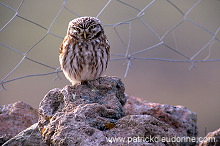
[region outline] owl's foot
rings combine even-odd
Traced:
[[[82,80],[81,85],[89,85],[89,81],[85,80],[87,81],[83,81]]]
[[[89,88],[92,88],[90,84],[89,85],[89,81],[83,81],[82,80],[81,85],[85,85]]]

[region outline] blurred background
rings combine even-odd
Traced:
[[[59,47],[65,35],[69,21],[80,16],[91,16],[98,17],[104,26],[105,32],[111,45],[111,60],[105,75],[112,76],[118,76],[124,82],[126,89],[126,93],[132,96],[139,97],[147,101],[165,104],[185,106],[198,114],[198,119],[199,135],[204,137],[207,132],[220,128],[220,110],[219,106],[220,100],[220,31],[220,0],[214,0],[137,0],[139,1],[127,0],[61,0],[40,0],[16,1],[0,0],[0,78],[1,82],[0,101],[0,105],[12,103],[19,101],[25,102],[36,108],[47,92],[54,88],[62,88],[66,85],[70,84],[64,76],[62,72],[56,70],[59,66],[58,57]]]

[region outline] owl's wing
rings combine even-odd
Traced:
[[[108,61],[110,58],[110,45],[108,40],[105,34],[104,37],[106,39],[103,39],[105,47],[107,53]]]
[[[65,43],[70,40],[69,36],[67,36],[69,35],[65,36],[63,41],[60,46],[59,51],[60,54],[62,54],[67,46],[68,45],[64,45],[68,43]]]
[[[110,45],[108,40],[107,39],[106,37],[105,42],[105,46],[107,47],[105,47],[107,55],[107,57],[106,68],[107,68],[109,60],[110,60]]]

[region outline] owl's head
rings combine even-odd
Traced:
[[[103,33],[104,33],[103,29],[100,22],[101,21],[96,18],[92,17],[79,17],[69,22],[68,30],[67,31],[67,35],[69,35],[73,37],[77,40],[83,41],[87,40],[91,40],[97,38]]]

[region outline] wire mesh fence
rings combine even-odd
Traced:
[[[216,0],[141,0],[137,1],[127,0],[107,0],[103,1],[97,0],[67,0],[45,1],[41,0],[37,1],[27,1],[23,0],[17,1],[8,1],[0,0],[0,55],[1,59],[0,70],[0,76],[1,92],[10,92],[10,88],[14,88],[13,83],[17,81],[21,81],[28,78],[32,84],[36,82],[36,77],[45,78],[50,77],[50,80],[55,80],[62,76],[62,72],[59,67],[58,56],[59,47],[65,35],[68,23],[72,19],[82,16],[91,16],[99,18],[103,25],[111,46],[111,55],[110,68],[106,71],[111,75],[113,71],[117,75],[123,73],[123,76],[128,78],[131,70],[137,66],[142,66],[149,62],[164,62],[182,64],[187,64],[186,70],[194,68],[200,63],[209,66],[214,64],[220,61],[220,22],[219,13],[220,1]],[[204,62],[210,62],[208,65]],[[140,77],[136,74],[136,78]]]
[[[219,46],[220,39],[218,37],[220,28],[218,23],[211,29],[206,27],[190,18],[190,14],[195,8],[199,6],[202,0],[195,1],[191,2],[183,2],[189,5],[188,9],[182,10],[180,1],[172,1],[168,0],[164,1],[155,0],[143,2],[141,4],[143,3],[142,7],[135,6],[134,2],[128,1],[123,1],[119,0],[115,1],[110,0],[106,2],[106,3],[96,16],[97,18],[101,16],[110,7],[111,3],[115,3],[115,5],[123,5],[129,9],[125,12],[134,11],[135,15],[131,15],[126,18],[121,18],[121,20],[115,23],[111,24],[104,24],[105,27],[112,27],[120,43],[124,45],[121,50],[121,53],[112,49],[111,55],[112,57],[111,61],[124,60],[127,62],[127,67],[124,75],[127,76],[129,70],[132,66],[131,64],[132,60],[154,60],[176,62],[190,62],[192,66],[197,62],[220,61],[220,58],[212,58],[210,54],[214,45],[212,44],[216,44]],[[57,66],[52,66],[39,60],[36,60],[28,56],[29,53],[35,49],[37,45],[43,41],[48,35],[61,39],[63,39],[63,35],[57,33],[53,33],[52,28],[58,20],[61,15],[62,11],[67,11],[71,13],[73,17],[78,17],[83,15],[68,7],[70,2],[72,5],[77,5],[77,2],[71,2],[66,0],[62,2],[62,3],[54,18],[50,20],[50,24],[48,27],[44,26],[38,22],[24,16],[19,12],[22,10],[23,5],[25,6],[26,1],[21,1],[17,8],[13,8],[9,4],[2,2],[0,3],[2,8],[6,9],[2,17],[3,19],[1,23],[1,32],[8,28],[10,29],[10,24],[17,20],[15,19],[20,19],[24,21],[24,23],[30,23],[41,29],[45,31],[39,39],[35,40],[35,43],[24,51],[19,50],[19,48],[13,47],[11,43],[6,43],[3,41],[0,42],[1,46],[1,50],[8,49],[20,55],[21,59],[17,63],[5,76],[1,78],[2,89],[5,89],[4,84],[9,83],[16,80],[28,77],[49,75],[53,74],[57,74],[61,72]],[[184,53],[184,51],[178,48],[178,42],[176,42],[175,37],[176,30],[181,29],[181,25],[184,25],[184,23],[189,23],[191,27],[195,27],[204,33],[210,36],[205,40],[199,37],[198,41],[201,39],[204,43],[198,48],[193,47],[195,46],[190,46],[192,50],[195,50],[193,54]],[[154,13],[156,7],[159,7],[156,9],[171,9],[169,13],[175,13],[174,18],[175,19],[175,15],[179,17],[177,21],[168,26],[165,31],[160,31],[156,28],[149,23],[148,22],[148,18],[150,22],[150,18],[145,13]],[[131,50],[132,35],[133,27],[136,27],[135,21],[139,23],[138,25],[144,29],[150,32],[151,36],[157,40],[151,46],[147,46],[144,48],[140,48],[140,50]],[[23,60],[28,60],[32,62],[40,65],[52,70],[52,71],[45,73],[41,73],[31,74],[13,78],[12,79],[8,79],[15,70],[25,61]],[[179,58],[175,59],[163,57],[149,57],[142,55],[139,56],[139,54],[143,54],[148,52],[151,50],[155,50],[162,46],[165,47],[173,53],[180,56]],[[174,47],[170,45],[166,38],[170,36],[168,35],[173,35],[173,41],[175,41],[175,45]],[[122,27],[126,27],[127,34],[119,32]],[[200,55],[208,50],[207,56],[200,57]],[[8,16],[7,20],[3,21],[5,16],[10,14],[12,16]],[[171,18],[160,18],[162,19],[166,19],[167,22],[174,16],[170,16]],[[160,10],[158,10],[159,15],[162,17]],[[46,5],[43,1],[41,5]],[[157,20],[156,15],[153,19]],[[1,39],[5,36],[1,35]],[[109,19],[108,18],[101,18],[103,19]],[[16,39],[15,37],[10,39]],[[162,24],[156,24],[159,25],[164,25]],[[127,39],[125,43],[125,38]],[[185,37],[184,35],[181,36]]]

